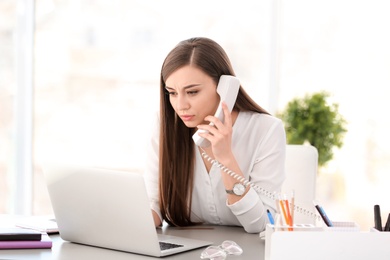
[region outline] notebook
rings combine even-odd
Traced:
[[[48,190],[61,238],[67,241],[144,255],[159,257],[170,255],[210,245],[213,242],[158,234],[154,223],[144,181],[142,174],[134,172],[125,172],[106,169],[58,165],[44,167],[44,173]],[[170,249],[162,250],[160,244],[174,246]]]

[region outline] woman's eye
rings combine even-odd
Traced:
[[[168,90],[167,94],[171,96],[175,96],[178,94],[175,92],[169,92]]]
[[[192,91],[188,91],[187,94],[190,95],[194,95],[198,93],[198,91],[194,91],[196,90]]]

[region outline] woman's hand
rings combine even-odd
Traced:
[[[198,134],[202,137],[207,139],[211,144],[212,151],[214,158],[222,163],[225,160],[229,158],[232,154],[231,150],[232,128],[232,117],[226,104],[222,101],[222,107],[224,115],[224,123],[215,116],[208,116],[204,119],[214,124],[213,126],[207,125],[199,125],[198,129],[206,130],[209,132],[201,132]]]
[[[213,116],[207,116],[205,120],[213,123],[213,126],[207,125],[199,125],[197,128],[210,131],[198,134],[210,141],[213,155],[214,159],[232,171],[238,176],[245,177],[241,170],[232,152],[231,146],[232,134],[232,125],[233,123],[232,116],[226,104],[222,102],[222,107],[224,115],[224,122],[222,123],[217,117]],[[237,179],[225,173],[221,169],[221,174],[225,189],[230,190],[232,189],[235,183],[237,183]],[[240,200],[243,197],[230,194],[227,194],[228,204],[232,204]],[[244,194],[244,196],[249,189],[249,185]]]
[[[155,225],[155,227],[160,227],[162,224],[162,222],[160,218],[157,213],[153,210],[152,211],[151,209],[153,218]]]

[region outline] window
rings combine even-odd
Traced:
[[[6,211],[11,195],[11,191],[10,187],[12,180],[10,174],[12,167],[14,146],[15,142],[14,136],[15,112],[14,102],[16,90],[16,78],[15,65],[16,61],[15,52],[16,47],[13,38],[15,32],[17,16],[16,11],[16,1],[1,1],[0,4],[0,84],[0,213]]]
[[[51,162],[62,162],[113,168],[117,169],[142,171],[144,164],[145,143],[149,127],[148,120],[159,107],[159,76],[163,60],[170,50],[181,40],[195,36],[209,36],[216,40],[225,48],[232,60],[238,75],[242,75],[244,85],[248,91],[257,97],[257,101],[264,103],[267,99],[268,85],[261,82],[267,81],[268,74],[263,68],[268,67],[269,60],[263,58],[268,48],[266,40],[262,35],[268,35],[269,31],[267,26],[270,6],[253,2],[242,6],[224,1],[198,1],[189,12],[187,4],[179,1],[150,2],[122,0],[106,1],[78,1],[72,0],[58,1],[36,0],[34,68],[34,198],[33,210],[34,214],[47,214],[51,211],[42,171],[43,164]],[[173,13],[171,5],[175,5],[177,9]],[[259,10],[265,14],[259,16]]]
[[[63,0],[35,0],[34,36],[25,42],[27,48],[33,48],[33,75],[30,90],[33,109],[31,130],[26,130],[31,136],[33,178],[30,184],[32,195],[30,202],[33,214],[51,214],[51,208],[41,167],[47,162],[61,162],[142,171],[145,162],[143,157],[149,125],[144,123],[158,108],[158,90],[160,68],[163,60],[172,47],[181,40],[195,36],[208,36],[219,42],[226,50],[243,85],[256,101],[273,113],[281,109],[294,97],[320,90],[329,90],[349,123],[343,148],[337,151],[334,160],[318,176],[318,196],[332,220],[356,220],[364,230],[372,225],[372,208],[374,204],[382,204],[383,219],[387,210],[386,205],[390,149],[387,140],[390,125],[387,119],[390,57],[390,38],[387,33],[389,3],[385,0],[363,1],[342,0],[321,2],[305,0],[283,1],[249,1],[244,4],[234,1],[197,1],[189,10],[186,2],[169,0],[152,2],[132,0],[93,1]],[[23,56],[14,36],[26,32],[18,23],[18,7],[33,1],[20,0],[0,2],[0,213],[8,213],[15,202],[14,189],[26,180],[15,178],[15,151],[20,137],[16,127],[20,117],[16,110],[19,96],[17,92],[21,74],[17,71]]]
[[[282,1],[281,7],[279,76],[280,88],[279,104],[281,109],[292,97],[305,95],[305,93],[326,90],[330,92],[334,101],[339,104],[339,111],[348,120],[347,131],[342,149],[335,151],[335,157],[318,175],[317,195],[331,219],[338,221],[356,221],[364,231],[373,226],[373,208],[375,204],[381,204],[382,218],[386,220],[390,209],[387,199],[389,195],[387,184],[390,178],[388,173],[390,150],[388,134],[390,124],[387,118],[390,79],[389,75],[390,63],[390,39],[387,29],[390,19],[387,13],[390,7],[389,2],[380,0],[370,1],[354,1],[350,0],[330,1],[293,0],[295,1]]]

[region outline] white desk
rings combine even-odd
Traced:
[[[59,235],[50,235],[53,241],[53,245],[52,249],[34,249],[0,250],[0,258],[3,259],[66,259],[92,259],[96,260],[101,259],[112,259],[119,260],[124,259],[128,260],[139,259],[159,259],[152,257],[144,256],[112,250],[88,246],[67,242],[61,239]],[[225,240],[230,240],[234,241],[243,248],[243,254],[240,256],[232,256],[227,259],[238,260],[246,259],[251,260],[255,259],[264,260],[264,255],[265,245],[264,241],[260,239],[258,234],[249,234],[245,232],[243,228],[237,227],[212,226],[207,229],[181,229],[168,227],[158,230],[159,233],[182,236],[184,237],[201,239],[213,241],[215,245],[219,245]],[[167,257],[163,259],[200,259],[200,255],[204,248],[199,249]]]
[[[315,255],[319,259],[353,259],[345,256],[355,255],[360,257],[354,257],[354,259],[367,259],[367,255],[375,257],[373,259],[387,260],[390,259],[390,250],[387,245],[390,243],[390,234],[387,232],[377,232],[381,234],[361,234],[361,236],[355,236],[356,232],[289,232],[280,232],[272,237],[272,244],[275,252],[280,252],[273,258],[280,259],[301,259],[314,258],[309,256]],[[117,260],[158,259],[156,258],[78,244],[67,242],[61,239],[59,235],[51,235],[53,243],[52,249],[34,249],[0,250],[0,259],[55,259],[69,260],[78,259],[113,259]],[[168,227],[157,230],[161,233],[186,237],[213,241],[215,245],[220,245],[223,240],[230,240],[234,241],[242,247],[244,252],[241,256],[231,256],[226,259],[239,260],[245,259],[252,260],[265,260],[265,241],[260,239],[259,234],[249,234],[239,227],[213,226],[207,226],[203,229],[183,229]],[[204,248],[203,248],[163,258],[164,259],[200,259],[200,255]],[[5,221],[2,215],[0,215],[0,226],[4,226]],[[329,246],[331,242],[333,246]]]

